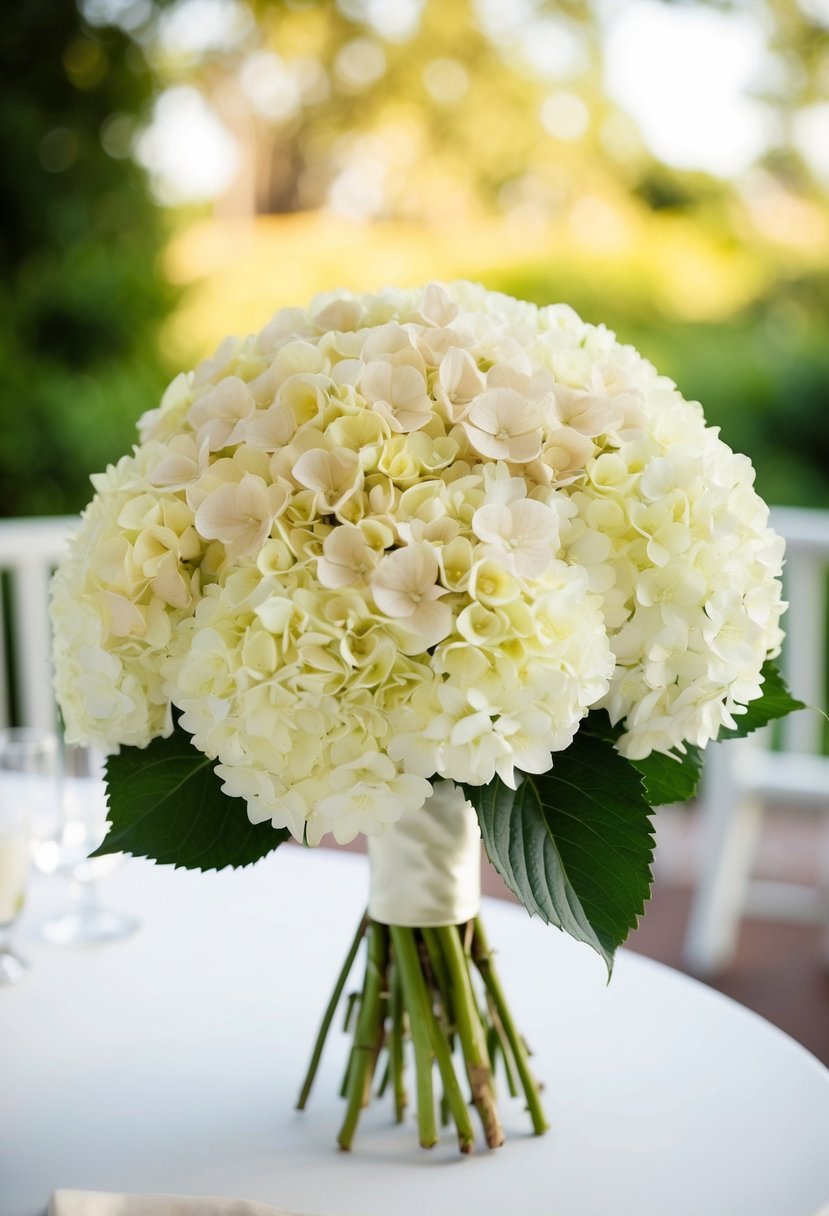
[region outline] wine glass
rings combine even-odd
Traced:
[[[20,980],[28,970],[28,963],[11,948],[12,930],[24,906],[29,866],[29,840],[32,820],[45,814],[53,814],[58,798],[57,774],[58,740],[53,733],[25,728],[13,728],[0,731],[0,986],[12,984]]]
[[[70,880],[71,909],[48,917],[40,927],[41,937],[55,945],[96,945],[120,940],[132,935],[138,927],[138,920],[100,905],[97,884],[123,860],[122,853],[95,858],[89,856],[103,841],[106,831],[107,810],[103,755],[93,748],[66,744],[63,750],[60,815],[50,831],[39,833],[35,845],[35,863],[42,872],[61,874]]]

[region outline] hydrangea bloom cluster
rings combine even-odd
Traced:
[[[215,760],[226,791],[246,799],[252,821],[270,821],[313,843],[329,830],[340,840],[374,833],[426,799],[433,775],[477,785],[547,771],[591,707],[601,706],[626,727],[618,745],[631,758],[705,742],[760,692],[761,663],[779,648],[781,542],[767,527],[767,508],[753,490],[751,462],[730,452],[694,405],[634,351],[561,305],[540,309],[467,283],[359,297],[343,293],[316,300],[309,311],[282,310],[258,336],[228,342],[193,374],[178,377],[140,425],[141,446],[92,482],[97,492],[53,590],[58,692],[70,735],[106,747],[145,743],[170,729],[172,705],[197,748]]]

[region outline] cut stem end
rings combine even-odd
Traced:
[[[407,1047],[411,1047],[414,1063],[418,1139],[424,1149],[438,1144],[438,1109],[442,1125],[454,1124],[461,1154],[473,1153],[475,1138],[469,1102],[460,1085],[464,1076],[489,1149],[500,1147],[505,1139],[496,1103],[494,1064],[500,1057],[510,1092],[523,1091],[534,1132],[541,1135],[548,1126],[541,1104],[539,1086],[531,1073],[526,1045],[517,1030],[498,977],[480,919],[462,925],[423,929],[384,925],[363,917],[325,1012],[298,1103],[301,1110],[307,1102],[333,1016],[364,937],[366,941],[366,967],[361,990],[348,997],[354,1036],[342,1090],[347,1107],[337,1141],[342,1152],[351,1150],[361,1112],[371,1099],[375,1073],[384,1054],[377,1095],[391,1088],[396,1122],[403,1122],[408,1101],[405,1079]],[[436,1073],[441,1089],[436,1102]]]

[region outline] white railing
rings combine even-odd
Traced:
[[[781,919],[829,921],[829,893],[805,885],[752,879],[751,871],[764,809],[771,804],[792,812],[802,808],[829,811],[829,758],[821,754],[823,719],[817,709],[826,709],[827,611],[827,568],[829,564],[829,512],[777,507],[772,514],[772,524],[786,540],[785,593],[790,605],[784,621],[787,635],[781,663],[793,694],[812,708],[787,717],[780,727],[781,750],[768,750],[771,731],[758,732],[746,739],[710,746],[707,752],[700,801],[703,820],[703,837],[697,882],[684,948],[685,961],[696,973],[709,974],[728,965],[734,954],[740,920],[744,912]]]
[[[52,676],[50,658],[51,637],[48,613],[48,586],[51,572],[64,555],[68,538],[79,522],[78,517],[61,517],[0,520],[0,572],[8,589],[8,596],[0,599],[0,726],[10,723],[13,707],[19,724],[53,729],[56,721],[56,706],[51,684]],[[11,701],[13,688],[16,693],[14,708]]]

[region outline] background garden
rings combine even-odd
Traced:
[[[0,361],[4,422],[0,435],[0,515],[73,513],[90,497],[87,475],[128,450],[137,416],[155,404],[169,377],[209,353],[226,332],[259,328],[279,305],[305,303],[319,290],[466,277],[542,303],[564,300],[637,346],[704,408],[732,446],[753,456],[761,494],[776,503],[829,507],[829,429],[827,425],[829,252],[829,5],[823,0],[682,3],[599,0],[352,0],[255,4],[241,0],[87,0],[77,8],[63,0],[29,0],[0,12],[0,124],[6,165],[0,216]]]

